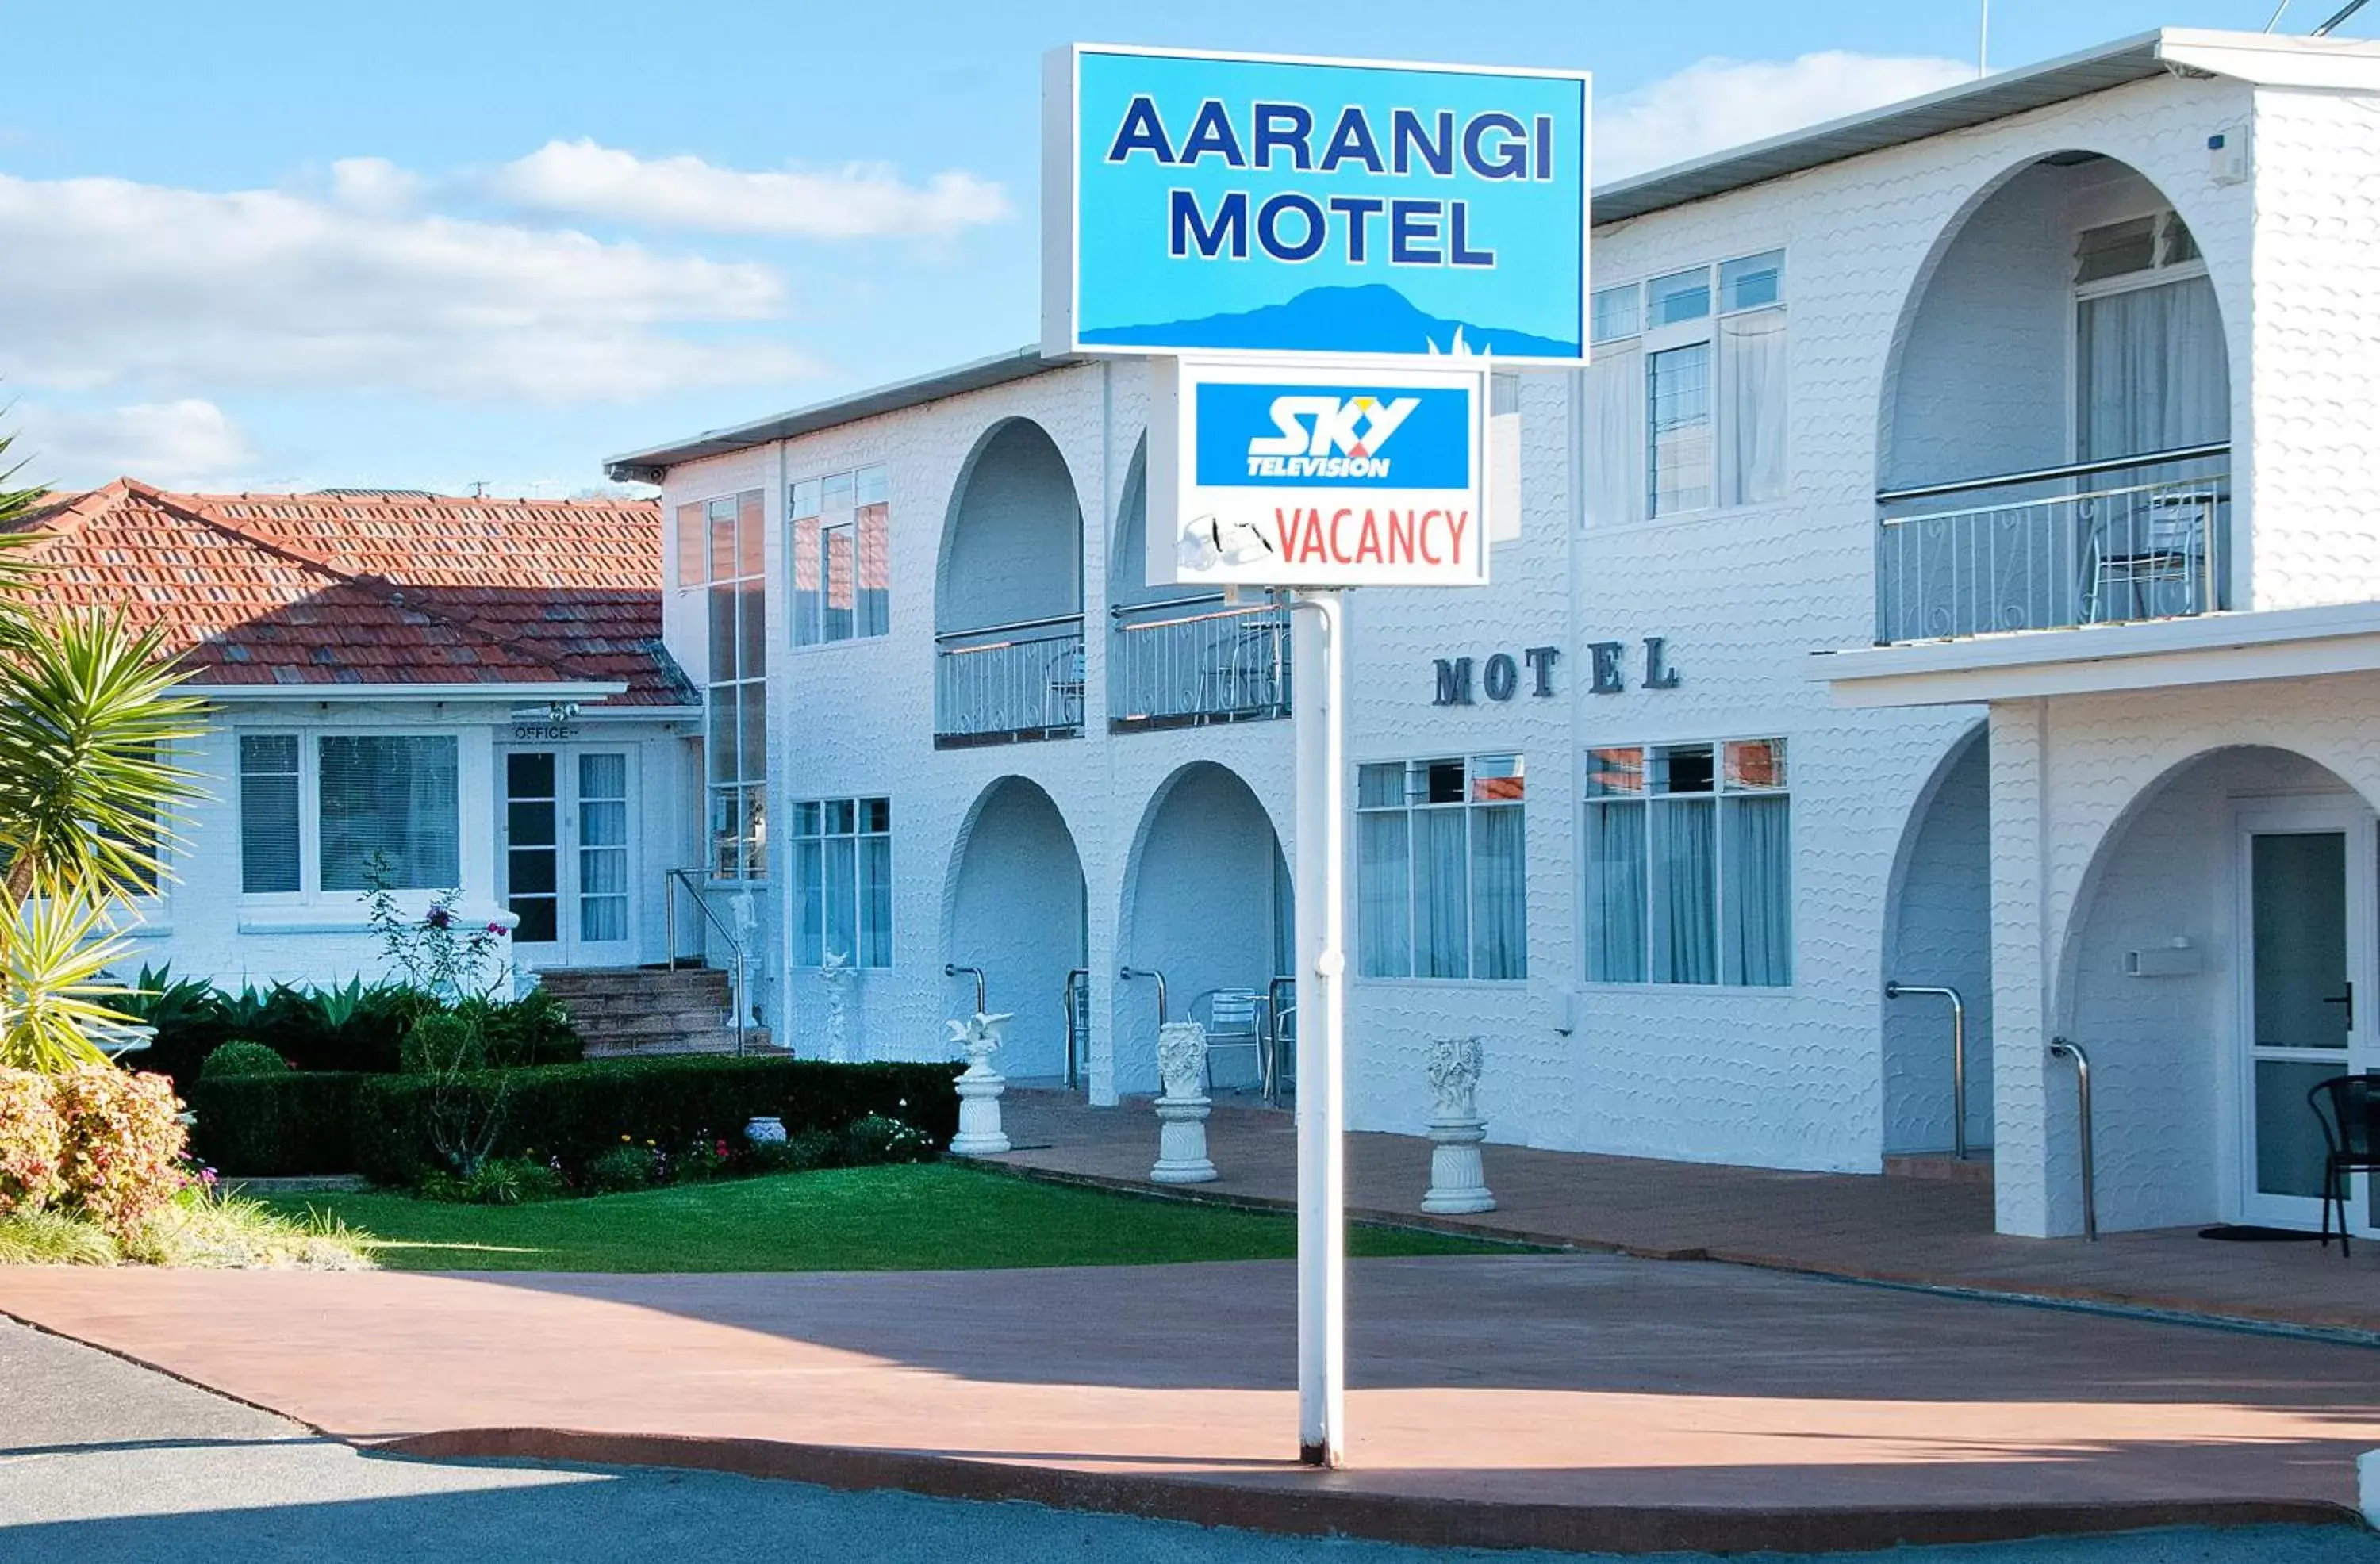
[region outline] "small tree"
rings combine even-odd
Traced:
[[[369,915],[394,975],[440,1001],[440,1008],[417,1017],[401,1046],[402,1068],[428,1082],[427,1132],[433,1148],[456,1176],[471,1178],[491,1154],[504,1125],[513,1060],[492,1058],[485,1021],[492,998],[510,976],[510,965],[501,959],[507,930],[501,923],[469,924],[458,915],[459,890],[434,895],[426,912],[414,915],[398,903],[385,855],[375,853],[369,864]]]

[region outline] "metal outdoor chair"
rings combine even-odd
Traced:
[[[2337,1209],[2343,1259],[2351,1254],[2346,1194],[2350,1173],[2380,1171],[2380,1072],[2339,1075],[2316,1084],[2309,1093],[2309,1103],[2322,1128],[2326,1147],[2323,1190],[2322,1246],[2327,1247],[2332,1212]]]
[[[2197,601],[2216,496],[2211,490],[2155,494],[2139,512],[2128,510],[2101,523],[2093,535],[2084,622],[2094,624],[2209,611],[2213,604]]]
[[[1255,1058],[1260,1092],[1269,1090],[1270,1068],[1266,1043],[1262,996],[1247,989],[1218,988],[1200,995],[1192,1003],[1192,1016],[1207,1028],[1207,1085],[1212,1090],[1215,1053],[1227,1049],[1246,1049]]]

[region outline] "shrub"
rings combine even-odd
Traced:
[[[30,1071],[0,1070],[0,1218],[42,1212],[63,1192],[64,1125],[54,1104],[50,1080]]]
[[[527,1158],[489,1159],[467,1178],[446,1173],[431,1173],[416,1190],[426,1197],[462,1203],[505,1206],[560,1197],[571,1193],[568,1182],[555,1167]]]
[[[843,1135],[844,1160],[851,1166],[893,1163],[909,1163],[929,1160],[935,1157],[934,1141],[924,1133],[899,1120],[882,1114],[868,1114],[851,1123]]]
[[[955,1065],[917,1063],[836,1064],[807,1060],[698,1057],[613,1060],[489,1073],[507,1084],[504,1120],[492,1149],[496,1156],[519,1156],[531,1146],[574,1168],[583,1167],[627,1136],[683,1149],[713,1131],[735,1137],[751,1116],[776,1116],[796,1135],[808,1131],[837,1137],[855,1121],[874,1113],[899,1120],[943,1145],[956,1128]],[[444,1165],[431,1140],[431,1085],[424,1076],[363,1076],[357,1079],[355,1169],[384,1185],[409,1185]]]
[[[450,1011],[431,1011],[418,1017],[403,1041],[400,1057],[403,1073],[417,1075],[436,1075],[482,1069],[486,1063],[486,1045],[480,1030],[466,1016]]]
[[[72,1068],[52,1078],[53,1099],[65,1131],[64,1200],[121,1240],[135,1231],[144,1220],[170,1203],[185,1182],[180,1168],[188,1139],[170,1082],[157,1074],[132,1074],[109,1064]]]
[[[629,1137],[623,1136],[622,1143],[597,1155],[587,1165],[584,1181],[590,1193],[602,1194],[625,1192],[647,1188],[662,1180],[666,1170],[666,1161],[650,1147],[629,1143]]]
[[[580,1062],[584,1041],[563,1004],[540,986],[512,1001],[480,999],[466,1000],[456,1010],[478,1026],[484,1040],[488,1063],[494,1065],[548,1065]]]
[[[226,1174],[266,1178],[354,1171],[356,1086],[365,1077],[354,1073],[300,1072],[261,1076],[205,1077],[191,1083],[183,1092],[195,1116],[191,1137],[193,1153]]]
[[[261,1043],[245,1040],[231,1040],[220,1046],[208,1055],[199,1073],[201,1081],[280,1074],[288,1073],[289,1064],[279,1053]]]

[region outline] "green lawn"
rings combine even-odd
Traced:
[[[504,1207],[457,1205],[382,1194],[285,1198],[273,1204],[292,1213],[326,1209],[379,1242],[374,1256],[382,1267],[411,1269],[649,1272],[682,1271],[930,1269],[1115,1265],[1288,1257],[1295,1253],[1291,1218],[1037,1182],[946,1163],[814,1171]],[[1493,1252],[1488,1246],[1427,1232],[1350,1225],[1350,1254],[1375,1256]]]

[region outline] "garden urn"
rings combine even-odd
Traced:
[[[1483,1045],[1477,1037],[1437,1039],[1427,1054],[1427,1073],[1437,1104],[1427,1131],[1433,1144],[1430,1185],[1421,1204],[1425,1213],[1451,1215],[1480,1213],[1495,1209],[1496,1202],[1485,1181],[1481,1146],[1486,1126],[1476,1109],[1476,1090],[1483,1065]]]
[[[1002,1129],[1000,1100],[1006,1080],[991,1064],[991,1056],[1001,1048],[1004,1026],[1012,1018],[1010,1013],[990,1014],[978,1011],[970,1019],[950,1021],[952,1037],[970,1062],[954,1085],[959,1098],[958,1128],[947,1149],[958,1156],[990,1156],[1009,1152],[1012,1144]]]
[[[1205,1089],[1208,1043],[1205,1028],[1196,1022],[1167,1022],[1159,1027],[1158,1060],[1163,1092],[1154,1105],[1160,1126],[1159,1157],[1150,1172],[1152,1182],[1184,1184],[1215,1181],[1219,1174],[1208,1154],[1206,1121],[1212,1107]]]

